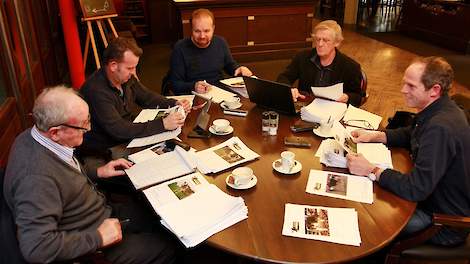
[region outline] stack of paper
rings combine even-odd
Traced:
[[[232,77],[234,78],[223,79],[225,80],[220,80],[220,82],[226,85],[229,89],[242,96],[245,98],[248,98],[248,93],[245,86],[244,81],[242,77]]]
[[[233,197],[223,192],[214,185],[208,183],[201,174],[195,173],[153,187],[145,190],[144,193],[154,209],[161,217],[161,223],[177,236],[186,247],[193,247],[200,243],[212,235],[241,221],[248,217],[248,209],[241,197]]]
[[[373,202],[373,186],[372,182],[369,178],[361,176],[354,176],[349,174],[345,174],[333,172],[316,170],[311,170],[309,176],[306,188],[306,192],[308,193],[354,201],[372,204]]]
[[[324,139],[321,143],[315,155],[317,157],[319,157],[321,163],[329,167],[347,168],[347,160],[345,156],[345,151],[341,145],[335,140],[331,139]]]
[[[227,98],[236,96],[236,94],[222,89],[216,86],[212,85],[211,86],[208,92],[206,93],[197,93],[193,91],[193,94],[200,96],[209,100],[211,100],[215,103],[220,103],[226,99]]]
[[[136,189],[140,189],[171,179],[190,173],[195,171],[196,165],[196,161],[193,153],[187,152],[179,146],[175,146],[175,151],[165,153],[135,164],[130,168],[125,171],[131,181]]]
[[[285,215],[282,235],[324,241],[329,242],[356,246],[360,246],[361,240],[358,223],[358,215],[354,208],[334,208],[292,204],[285,204]]]
[[[339,83],[337,84],[325,87],[311,87],[311,89],[315,97],[320,97],[332,100],[336,100],[340,98],[343,94],[343,83]]]
[[[301,108],[301,119],[308,122],[313,122],[320,123],[321,120],[327,120],[332,118],[339,121],[343,116],[348,106],[344,103],[336,102],[324,99],[316,98],[313,102],[306,106]]]
[[[369,112],[353,106],[349,105],[345,114],[343,118],[343,122],[345,125],[354,127],[375,130],[377,130],[383,117]]]
[[[389,168],[393,169],[392,159],[391,156],[391,152],[384,144],[380,143],[357,143],[357,153],[361,153],[368,161],[377,166],[383,169]]]
[[[210,173],[215,173],[237,165],[257,158],[260,156],[250,149],[237,137],[232,137],[232,138],[220,144],[208,149],[196,152],[197,162],[197,167],[201,172],[205,174]]]

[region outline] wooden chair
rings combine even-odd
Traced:
[[[449,227],[466,229],[470,229],[470,217],[463,217],[438,214],[433,214],[433,223],[429,228],[417,233],[417,235],[407,239],[395,243],[387,255],[385,263],[388,264],[394,264],[401,263],[401,259],[414,259],[426,261],[435,260],[433,261],[454,260],[465,260],[470,264],[470,235],[467,239],[465,243],[456,247],[448,247],[429,244],[425,243],[445,226]]]

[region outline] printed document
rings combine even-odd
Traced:
[[[357,153],[361,153],[368,161],[377,166],[383,169],[389,168],[393,169],[392,159],[391,152],[384,144],[380,143],[357,143]]]
[[[131,168],[125,170],[126,173],[136,189],[140,189],[178,177],[195,171],[196,165],[194,154],[186,151],[179,146],[175,146],[175,151],[165,153],[139,163],[134,164]]]
[[[331,197],[354,201],[371,204],[373,203],[373,183],[369,178],[365,177],[326,171],[315,170],[311,169],[310,172],[306,188],[306,192],[308,193]]]
[[[225,90],[213,85],[212,84],[208,92],[206,93],[196,93],[195,91],[191,92],[196,95],[200,96],[204,98],[212,100],[215,103],[220,103],[226,99],[227,98],[236,96],[236,94]]]
[[[223,79],[225,80],[220,80],[220,82],[226,85],[229,89],[245,98],[249,98],[248,93],[242,77],[232,77],[234,78]]]
[[[332,130],[334,135],[334,139],[338,142],[341,147],[345,149],[348,153],[357,153],[357,143],[354,142],[350,133],[340,122],[336,121],[333,124]]]
[[[144,193],[154,209],[161,216],[161,223],[179,238],[186,247],[193,247],[200,243],[212,235],[241,221],[248,217],[248,209],[245,204],[243,198],[230,196],[222,191],[214,185],[208,183],[200,173],[195,173],[146,189]]]
[[[205,174],[210,173],[215,173],[237,165],[257,158],[260,156],[250,149],[237,137],[232,137],[232,138],[220,144],[208,149],[196,152],[197,162],[197,167],[201,172]]]
[[[338,121],[342,118],[348,106],[344,103],[336,102],[319,98],[315,98],[310,104],[306,106],[301,108],[301,119],[308,122],[312,122],[319,123],[323,120],[327,120],[332,118]]]
[[[343,92],[343,83],[339,83],[334,85],[323,87],[311,87],[311,89],[315,97],[319,97],[329,99],[335,101],[342,96]]]
[[[177,129],[170,131],[163,132],[161,133],[146,137],[136,138],[131,141],[127,146],[127,148],[129,148],[140,147],[158,143],[171,139],[176,138],[181,132],[181,127],[178,127]]]
[[[356,210],[352,208],[335,208],[304,205],[292,204],[286,204],[284,222],[282,232],[283,235],[301,238],[318,240],[322,241],[349,245],[360,246],[361,242],[358,221],[358,216]]]

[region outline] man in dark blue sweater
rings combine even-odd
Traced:
[[[175,44],[171,57],[169,81],[173,91],[176,95],[185,94],[190,94],[192,90],[201,93],[205,93],[210,88],[210,84],[217,84],[218,81],[223,78],[223,71],[230,75],[239,76],[237,75],[251,76],[252,72],[247,67],[239,65],[232,57],[228,46],[224,38],[218,36],[214,36],[215,22],[212,12],[206,9],[198,9],[193,12],[191,22],[192,30],[191,37],[180,40]]]
[[[347,158],[350,172],[358,175],[369,176],[372,180],[376,180],[380,186],[407,200],[418,202],[416,211],[402,232],[405,235],[419,231],[431,225],[433,213],[437,213],[461,216],[470,216],[470,143],[470,128],[464,113],[447,95],[453,80],[453,71],[451,67],[443,58],[435,57],[428,57],[414,62],[408,67],[403,78],[403,86],[401,90],[406,100],[407,105],[418,110],[413,125],[404,128],[390,129],[384,132],[359,130],[352,132],[356,142],[380,142],[395,147],[409,148],[414,165],[410,173],[403,173],[390,169],[384,170],[374,166],[360,154],[349,154]],[[464,242],[469,232],[444,228],[431,239],[433,243],[451,246]]]

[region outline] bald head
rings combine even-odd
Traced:
[[[62,86],[55,86],[57,87],[46,88],[38,97],[35,102],[33,110],[33,116],[38,129],[44,132],[48,131],[52,127],[62,124],[74,119],[74,113],[86,110],[88,113],[88,106],[85,101],[81,98],[75,90]]]

